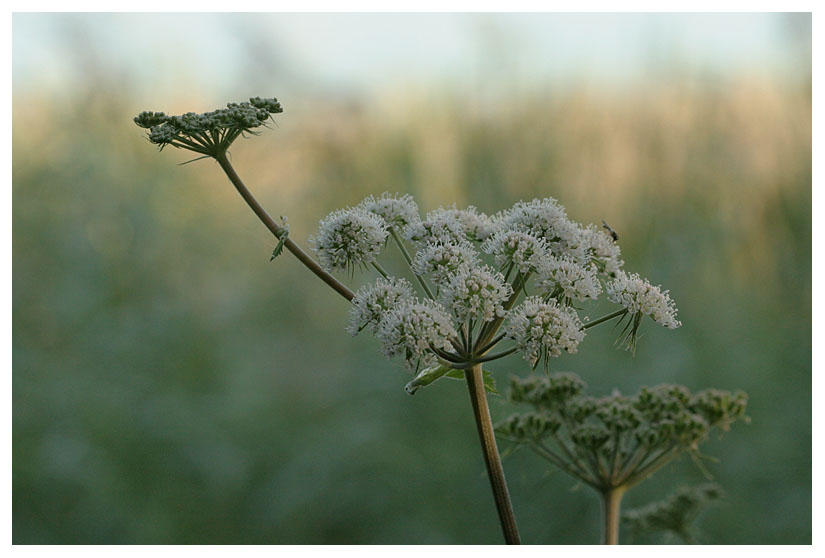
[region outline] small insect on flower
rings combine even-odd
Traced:
[[[617,242],[619,238],[617,233],[605,222],[607,221],[602,220],[602,224],[603,228],[607,230],[614,242]]]

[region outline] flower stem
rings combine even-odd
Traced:
[[[582,329],[586,329],[610,320],[617,317],[627,313],[627,309],[622,308],[622,309],[587,323],[583,325]]]
[[[286,233],[286,229],[277,224],[274,220],[258,202],[244,184],[230,163],[224,151],[214,157],[217,161],[239,193],[257,216],[278,240]],[[347,300],[352,300],[354,293],[330,274],[323,270],[319,264],[299,247],[291,238],[287,237],[284,242],[284,246],[294,255],[312,272]]]
[[[435,299],[435,298],[430,288],[423,277],[415,273],[412,268],[412,258],[404,245],[402,240],[393,226],[389,226],[389,231],[395,242],[402,254],[409,267],[411,272],[415,277],[427,295],[431,299]]]
[[[604,525],[604,533],[603,544],[608,545],[618,545],[620,512],[621,500],[626,490],[625,486],[606,488],[602,493],[603,501]]]
[[[481,365],[477,364],[469,370],[465,370],[465,375],[483,452],[484,458],[506,544],[521,544],[509,494],[495,438],[484,385]]]

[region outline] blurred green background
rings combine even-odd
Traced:
[[[597,327],[576,354],[555,360],[555,370],[576,370],[598,394],[663,382],[748,391],[752,421],[706,443],[704,452],[721,460],[708,466],[729,497],[700,519],[703,543],[811,543],[811,19],[807,14],[661,15],[88,15],[15,14],[13,21],[13,539],[14,543],[495,543],[502,542],[464,385],[445,379],[410,398],[402,389],[409,377],[399,362],[385,361],[371,336],[352,338],[344,331],[348,306],[287,255],[269,264],[273,242],[211,160],[180,166],[189,153],[154,150],[130,118],[141,110],[204,111],[252,96],[277,96],[286,109],[274,128],[232,147],[232,163],[273,215],[288,215],[293,237],[302,243],[328,211],[386,190],[413,193],[425,211],[443,204],[474,205],[490,213],[535,196],[556,196],[579,222],[609,222],[618,232],[627,267],[670,289],[685,326],[668,332],[647,321],[636,356],[613,348],[615,332]],[[595,543],[599,537],[598,498],[528,452],[515,452],[504,463],[525,543]],[[687,458],[630,492],[624,503],[630,508],[662,497],[676,486],[705,480]],[[527,374],[525,363],[513,357],[492,366],[501,388],[510,374]],[[510,411],[503,397],[490,398],[494,421]]]

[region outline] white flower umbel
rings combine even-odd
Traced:
[[[582,265],[567,257],[556,258],[551,255],[541,260],[538,269],[536,284],[539,289],[551,297],[563,301],[574,299],[581,301],[589,299],[596,300],[602,291],[602,286],[598,279],[596,267],[592,264]]]
[[[621,257],[621,251],[619,246],[613,238],[605,231],[591,224],[583,231],[588,254],[591,261],[596,264],[597,268],[602,272],[611,277],[616,277],[624,263]]]
[[[541,260],[548,257],[548,251],[544,241],[526,232],[514,229],[500,230],[491,235],[480,247],[483,251],[494,256],[496,264],[503,268],[512,264],[520,272],[524,274],[535,270]]]
[[[385,192],[379,197],[369,196],[362,201],[359,205],[368,211],[383,218],[387,225],[393,227],[398,231],[400,231],[409,224],[420,221],[420,217],[418,205],[410,195],[390,194]]]
[[[571,308],[559,306],[554,299],[544,303],[540,297],[532,296],[527,298],[518,306],[511,311],[504,329],[505,334],[516,343],[517,348],[524,353],[524,357],[534,368],[543,358],[546,366],[548,357],[560,356],[562,351],[575,353],[580,342],[584,339],[585,333],[582,329],[582,322]]]
[[[424,243],[440,241],[452,241],[456,242],[467,239],[465,228],[458,216],[458,210],[451,208],[440,208],[429,212],[422,221],[409,224],[404,231],[404,237],[414,242]]]
[[[350,270],[359,265],[368,265],[374,262],[384,246],[388,233],[384,220],[380,217],[360,207],[356,207],[334,211],[321,221],[317,236],[310,238],[322,268],[328,272],[337,269]]]
[[[441,304],[428,299],[422,301],[416,299],[403,301],[385,314],[378,326],[376,336],[382,341],[387,359],[402,353],[407,367],[413,369],[420,364],[429,364],[435,359],[430,346],[444,350],[453,350],[449,339],[456,339],[458,335],[447,313]]]
[[[500,217],[500,226],[506,226],[525,230],[535,236],[544,240],[553,254],[557,256],[567,255],[577,260],[584,260],[586,247],[581,226],[567,218],[566,209],[553,198],[540,199],[534,199],[529,202],[518,202],[508,211]]]
[[[391,278],[378,278],[374,284],[365,285],[358,290],[351,302],[352,305],[349,312],[350,322],[346,330],[354,336],[366,327],[372,324],[373,334],[377,331],[378,325],[385,313],[399,305],[414,300],[415,296],[413,286],[406,279],[390,277]]]
[[[478,212],[474,206],[468,206],[466,209],[458,210],[453,209],[456,213],[457,218],[464,228],[464,231],[467,237],[472,240],[482,241],[489,237],[492,233],[494,229],[494,224],[492,220],[488,215]]]
[[[492,321],[497,317],[503,317],[505,313],[504,304],[513,293],[512,287],[506,282],[503,275],[488,266],[476,267],[465,266],[452,275],[441,291],[441,299],[445,306],[454,313],[461,323],[470,319],[480,319],[486,322]]]
[[[619,272],[616,278],[606,284],[606,291],[609,299],[613,302],[624,306],[630,314],[636,314],[647,315],[662,326],[673,329],[680,327],[682,323],[676,319],[677,309],[674,302],[669,295],[669,291],[662,291],[660,286],[652,286],[647,279],[642,279],[638,274],[632,273]]]
[[[413,260],[412,269],[415,274],[420,276],[430,275],[437,285],[441,283],[451,274],[456,272],[461,266],[475,266],[479,264],[479,256],[472,244],[467,241],[438,241],[429,243],[417,252]]]

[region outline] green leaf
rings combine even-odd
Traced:
[[[277,245],[273,251],[270,259],[270,263],[272,261],[282,253],[285,241],[288,237],[288,230],[284,230],[283,234],[281,236]]]
[[[405,386],[405,390],[410,395],[414,395],[419,388],[426,386],[443,377],[459,380],[465,380],[464,371],[460,370],[451,369],[442,365],[424,368],[412,381]],[[499,393],[496,389],[494,378],[489,370],[483,370],[483,380],[486,391],[490,393],[498,395]]]
[[[410,395],[414,395],[419,388],[426,386],[448,373],[450,369],[442,365],[441,365],[424,368],[416,377],[405,386],[405,391]]]
[[[496,384],[491,372],[489,370],[483,369],[483,380],[484,386],[487,392],[497,395],[500,395],[496,388]],[[450,370],[446,375],[446,377],[462,380],[465,379],[464,371],[460,370]]]

